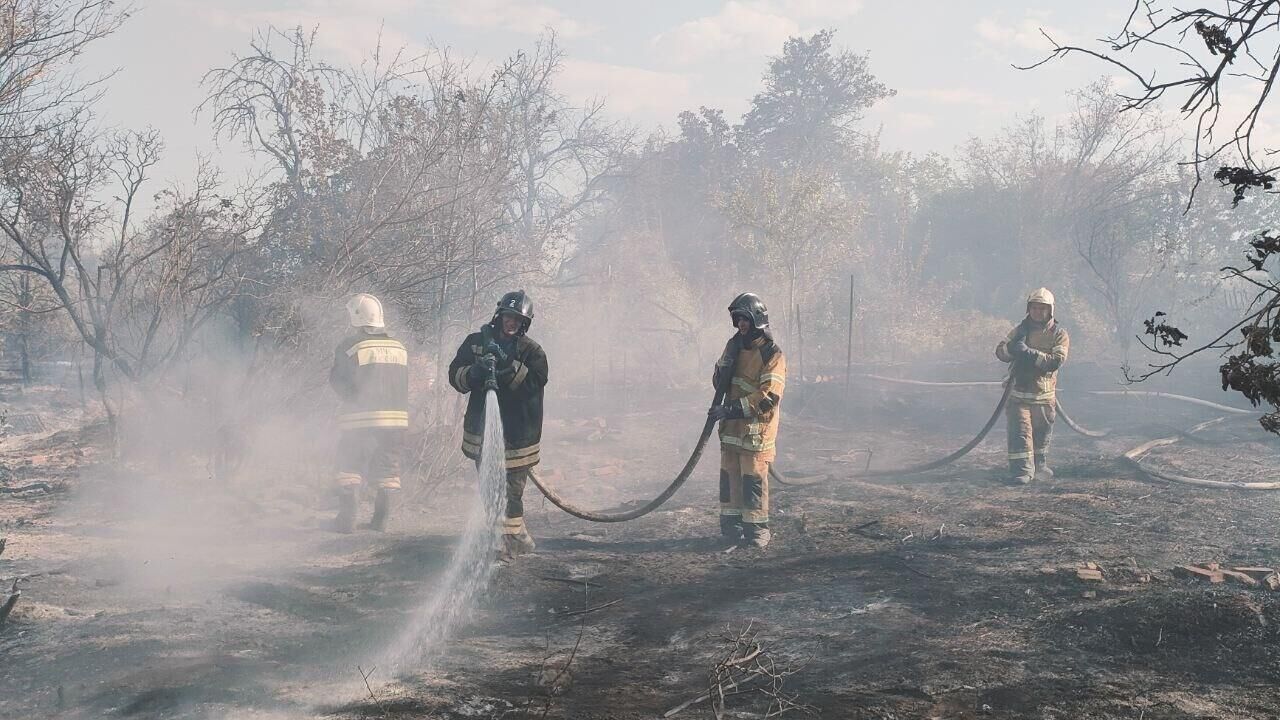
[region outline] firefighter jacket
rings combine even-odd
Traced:
[[[1051,319],[1045,326],[1039,327],[1028,319],[1015,327],[1002,342],[996,346],[996,357],[1003,362],[1012,364],[1012,373],[1014,385],[1010,394],[1010,400],[1032,404],[1055,404],[1056,397],[1057,372],[1067,359],[1069,346],[1068,332],[1055,320]],[[1007,347],[1021,336],[1029,348],[1034,351],[1032,357],[1015,359]]]
[[[408,428],[408,383],[407,350],[401,342],[382,332],[375,334],[361,332],[349,336],[340,342],[335,350],[329,381],[342,403],[338,421],[339,429],[346,430],[369,428]]]
[[[548,363],[545,353],[538,343],[522,334],[511,340],[500,344],[512,361],[510,368],[499,371],[497,397],[505,441],[505,463],[508,470],[530,467],[538,464],[543,420],[543,403],[544,387],[548,380]],[[449,368],[449,382],[458,393],[470,394],[464,419],[463,452],[469,459],[478,460],[481,454],[484,436],[486,395],[483,384],[472,388],[468,376],[469,370],[476,359],[486,354],[485,345],[490,331],[486,330],[468,335],[459,348]]]
[[[734,414],[720,423],[720,440],[722,449],[759,454],[761,460],[772,461],[777,453],[775,448],[780,418],[780,404],[785,384],[786,364],[782,351],[768,334],[763,333],[743,343],[739,335],[730,339],[713,373],[713,387],[720,388],[727,379],[725,402]],[[730,371],[733,375],[729,378],[723,377]]]

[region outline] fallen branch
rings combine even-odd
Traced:
[[[69,568],[64,567],[41,571],[15,576],[14,580],[17,582],[26,582],[32,579],[49,576],[64,575],[69,572]]]
[[[52,492],[52,486],[47,483],[41,482],[37,482],[26,485],[11,488],[7,487],[0,487],[0,494],[16,494],[33,490],[41,490],[45,492]]]
[[[18,580],[14,580],[10,592],[11,593],[5,602],[0,608],[0,628],[5,625],[10,614],[21,596],[21,592],[18,587]]]
[[[914,574],[927,579],[934,579],[934,576],[931,575],[919,570],[915,569],[904,560],[898,557],[899,564],[908,571]]]
[[[667,711],[663,716],[665,719],[671,717],[688,708],[706,701],[710,700],[712,696],[709,691],[697,697],[687,701]],[[747,676],[739,680],[733,681],[730,688],[735,690],[741,685],[745,685],[764,675],[764,671],[758,670],[752,672]],[[738,693],[727,693],[726,695],[739,694]]]
[[[868,531],[868,529],[880,524],[880,520],[874,520],[864,523],[852,529],[853,533],[866,538],[880,540],[889,538],[887,535],[878,531]]]
[[[369,696],[375,704],[384,717],[387,716],[387,712],[380,701],[375,694],[368,680],[376,670],[376,666],[372,667],[366,674],[358,664],[357,669],[361,675]]]
[[[585,615],[617,604],[621,602],[621,598],[612,601],[588,608],[561,613],[557,613],[557,617],[567,617]]]
[[[552,659],[555,654],[551,649],[553,624],[547,628],[545,650],[535,683],[544,690],[541,702],[541,712],[537,717],[542,720],[548,717],[554,705],[554,698],[566,691],[573,678],[572,667],[580,650],[586,627],[586,618],[582,616],[574,643],[563,663],[553,663]],[[566,617],[573,615],[584,616],[591,611],[614,604],[621,600],[616,600],[594,608],[586,607],[590,597],[590,586],[584,587],[583,601],[584,609],[562,615]],[[539,700],[531,694],[522,709],[523,717],[532,717],[535,704]],[[559,578],[542,578],[553,580],[563,580]],[[505,717],[509,712],[504,712],[501,717]]]
[[[601,588],[604,586],[587,580],[583,580],[568,578],[564,578],[544,576],[540,576],[539,579],[551,582],[557,582],[569,584],[582,587]]]
[[[810,715],[814,709],[798,703],[796,695],[784,691],[785,680],[799,670],[791,664],[779,667],[773,657],[775,650],[767,647],[759,640],[751,622],[736,635],[726,634],[723,639],[729,648],[708,674],[708,687],[707,691],[668,710],[662,717],[669,718],[692,706],[705,702],[710,703],[712,713],[717,720],[726,716],[725,698],[753,694],[768,698],[768,706],[762,716],[767,718],[778,717],[796,709]]]

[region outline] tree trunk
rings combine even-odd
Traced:
[[[33,301],[30,275],[22,272],[21,277],[20,301],[21,309],[19,313],[19,347],[22,383],[24,387],[30,387],[32,380],[30,357],[30,338],[32,323],[32,314],[29,309]]]
[[[119,459],[121,455],[121,449],[118,414],[114,407],[109,395],[106,377],[106,360],[101,353],[95,350],[93,357],[93,366],[92,379],[105,413],[107,422],[108,438],[108,443],[114,458]]]
[[[790,315],[790,309],[796,308],[795,288],[797,271],[797,264],[794,258],[788,264],[788,302],[787,306],[788,310],[787,314]],[[790,328],[794,323],[794,318],[788,318],[788,332],[785,336],[789,339],[793,337],[790,333]]]

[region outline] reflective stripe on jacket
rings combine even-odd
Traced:
[[[786,365],[784,354],[768,335],[760,335],[743,347],[738,337],[731,338],[713,373],[713,386],[718,387],[722,375],[732,363],[733,374],[726,392],[725,402],[731,405],[736,404],[744,417],[722,420],[719,436],[722,448],[761,454],[768,460],[772,460],[776,452],[776,441],[780,419],[780,404],[785,387]]]
[[[345,338],[335,349],[333,365],[330,374],[330,383],[342,401],[337,423],[340,429],[377,428],[408,428],[408,351],[401,342],[384,333],[372,334],[359,333]]]

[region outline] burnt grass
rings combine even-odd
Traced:
[[[455,507],[466,483],[409,510],[394,533],[336,538],[317,527],[329,510],[289,505],[266,492],[261,503],[280,502],[280,517],[303,528],[292,541],[308,560],[270,573],[247,573],[199,600],[131,597],[128,588],[98,584],[95,566],[31,551],[0,570],[5,576],[61,564],[63,572],[27,582],[21,612],[0,633],[0,686],[0,713],[38,717],[478,717],[651,718],[701,694],[728,635],[750,626],[777,660],[799,667],[785,687],[815,713],[837,718],[1280,718],[1280,592],[1182,577],[1173,568],[1190,563],[1280,565],[1276,518],[1280,495],[1176,486],[1140,476],[1115,459],[1125,448],[1214,416],[1204,408],[1063,394],[1078,422],[1115,431],[1102,441],[1083,438],[1058,423],[1053,453],[1056,476],[1022,488],[1003,485],[1003,420],[980,448],[951,466],[917,476],[857,480],[849,449],[874,448],[873,467],[890,467],[938,457],[963,444],[990,414],[994,390],[912,390],[864,385],[790,388],[779,467],[799,473],[830,472],[832,481],[811,487],[773,487],[775,541],[768,549],[725,552],[715,536],[714,454],[666,507],[637,521],[614,526],[582,523],[529,495],[527,516],[540,550],[497,571],[486,597],[437,663],[376,680],[368,693],[350,668],[368,637],[392,637],[446,566],[453,536],[435,525],[439,509]],[[691,393],[672,393],[597,424],[591,401],[566,399],[550,413],[593,420],[549,425],[544,474],[584,507],[605,508],[654,495],[679,466],[700,421]],[[1212,429],[1197,440],[1154,451],[1147,461],[1189,474],[1254,479],[1276,476],[1275,442],[1247,419]],[[57,496],[9,502],[1,534],[35,547],[58,532]],[[742,695],[727,702],[740,717],[762,717],[769,705],[760,695]],[[1089,561],[1103,570],[1103,583],[1081,581],[1074,570]],[[554,691],[544,670],[562,666],[573,659]],[[337,683],[349,691],[334,698],[315,689]],[[696,705],[675,717],[708,717],[706,705]]]

